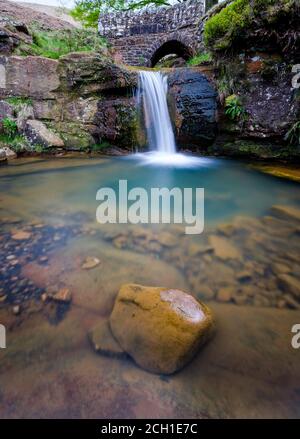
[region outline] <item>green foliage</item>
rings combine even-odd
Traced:
[[[125,11],[137,9],[140,9],[148,5],[158,6],[167,5],[169,4],[168,0],[75,0],[75,8],[71,11],[71,15],[77,20],[81,21],[84,26],[97,28],[99,14],[108,12],[117,11]]]
[[[13,138],[10,137],[6,134],[0,134],[0,144],[6,145],[10,147],[11,149],[17,153],[21,152],[28,144],[27,140],[26,139],[23,135],[20,135],[16,134]]]
[[[300,121],[296,121],[288,131],[285,136],[285,140],[287,140],[290,144],[295,145],[300,145]]]
[[[6,98],[6,102],[10,104],[15,107],[19,107],[22,105],[26,104],[28,105],[32,105],[32,100],[31,98],[21,97],[17,97],[13,96],[15,97],[10,97]]]
[[[5,99],[7,103],[9,103],[13,108],[15,116],[21,110],[23,106],[32,106],[32,100],[31,98],[19,97],[9,97]]]
[[[220,11],[210,17],[207,21],[204,28],[204,41],[207,47],[213,51],[225,51],[231,48],[234,43],[238,45],[243,39],[245,40],[250,30],[254,31],[255,36],[255,30],[265,28],[266,32],[266,37],[274,35],[274,26],[279,23],[278,28],[279,30],[283,25],[288,29],[291,22],[297,23],[297,17],[299,13],[299,0],[235,0]],[[291,38],[288,42],[283,44],[292,48],[296,39]],[[293,31],[291,28],[291,37],[293,37]],[[290,39],[286,35],[285,40]]]
[[[200,65],[203,63],[211,62],[212,60],[210,53],[204,52],[205,53],[198,54],[187,61],[187,64],[190,66],[195,66]]]
[[[240,102],[239,98],[235,95],[231,95],[226,98],[225,103],[225,114],[232,120],[237,120],[245,117],[246,113],[245,109],[243,107]]]
[[[208,47],[221,50],[230,46],[234,37],[242,32],[243,28],[245,28],[249,22],[251,10],[249,0],[235,0],[235,1],[222,10],[217,14],[213,16],[206,22],[204,30],[204,41],[207,46]]]
[[[33,42],[31,49],[32,54],[42,56],[53,59],[58,59],[60,56],[65,55],[71,52],[99,51],[104,47],[105,43],[103,39],[101,39],[95,29],[64,29],[66,30],[54,31],[49,31],[49,32],[37,30],[33,30]]]
[[[17,122],[12,119],[8,117],[7,117],[3,119],[2,120],[3,130],[4,134],[8,136],[11,139],[16,135],[17,131]]]
[[[70,12],[74,19],[82,22],[86,27],[90,27],[97,28],[98,20],[101,8],[103,2],[98,0],[87,0],[83,1],[79,0],[75,2],[75,8]]]
[[[35,145],[34,146],[34,152],[39,153],[39,154],[45,152],[46,150],[46,149],[43,145],[37,144]]]

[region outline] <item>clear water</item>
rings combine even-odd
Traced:
[[[24,161],[1,168],[0,183],[2,198],[1,209],[3,216],[9,213],[30,218],[37,217],[47,221],[55,221],[65,212],[84,212],[94,222],[97,205],[96,191],[102,187],[110,187],[117,190],[120,179],[128,180],[128,190],[134,187],[142,187],[149,190],[153,187],[205,188],[205,222],[207,228],[226,221],[237,215],[247,215],[260,216],[266,214],[273,204],[300,205],[300,188],[298,184],[285,180],[277,179],[250,169],[241,163],[229,160],[193,157],[191,165],[188,155],[186,166],[181,162],[180,167],[170,163],[166,166],[156,163],[146,163],[138,154],[129,157],[108,159],[61,159],[42,161]]]
[[[0,417],[81,417],[104,418],[133,417],[300,417],[300,385],[299,352],[291,348],[291,326],[300,322],[300,311],[285,303],[285,292],[278,283],[278,274],[273,271],[276,264],[287,265],[291,275],[299,279],[300,245],[299,224],[270,217],[270,207],[275,204],[300,207],[300,185],[288,181],[274,178],[251,170],[244,164],[228,160],[205,159],[179,166],[148,163],[135,156],[127,158],[28,160],[18,160],[0,168],[0,207],[1,229],[0,236],[1,288],[8,288],[9,301],[0,302],[0,321],[8,328],[7,349],[0,350]],[[216,336],[185,369],[171,377],[160,377],[141,370],[130,360],[120,360],[96,355],[87,339],[87,332],[100,320],[108,317],[120,285],[127,282],[182,288],[208,303],[215,313],[218,325]],[[96,191],[103,186],[117,188],[119,179],[128,179],[128,187],[205,187],[205,228],[203,235],[188,237],[172,225],[157,226],[99,225],[96,221]],[[205,246],[211,234],[227,239],[240,252],[237,259],[217,259],[211,251],[197,253],[197,246]],[[39,295],[49,287],[67,287],[73,292],[72,304],[66,309],[41,301]],[[216,294],[225,286],[242,293],[225,303]],[[6,257],[14,251],[19,260],[18,272],[10,277]],[[12,243],[10,236],[18,230],[30,230],[31,238],[26,242]],[[82,270],[82,264],[87,257],[98,257],[102,263],[92,270]],[[12,293],[19,278],[30,280],[29,290]],[[21,313],[15,317],[11,308],[20,295]],[[47,263],[40,263],[40,256],[47,254]],[[215,294],[207,299],[207,288]]]

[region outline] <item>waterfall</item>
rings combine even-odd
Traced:
[[[143,107],[148,142],[151,150],[150,152],[139,154],[135,154],[135,158],[140,160],[149,164],[181,167],[192,167],[207,166],[211,163],[210,159],[191,156],[186,154],[177,153],[175,139],[168,108],[167,101],[167,92],[168,90],[167,77],[160,72],[156,71],[139,71],[139,81],[137,97],[138,105]]]
[[[160,72],[150,71],[140,71],[139,74],[138,99],[139,103],[143,105],[146,129],[149,145],[151,150],[164,154],[176,154],[176,148],[175,139],[169,113],[167,102],[167,89],[168,91],[167,77]]]

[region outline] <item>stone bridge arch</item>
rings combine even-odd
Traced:
[[[161,54],[175,53],[186,59],[196,53],[201,46],[202,40],[202,28],[203,24],[201,19],[205,14],[207,0],[189,0],[171,6],[155,8],[156,9],[149,8],[138,11],[117,12],[100,15],[98,29],[101,36],[106,37],[114,50],[114,55],[117,60],[130,65],[152,67],[162,57]]]
[[[159,41],[156,41],[151,47],[149,59],[148,63],[149,67],[153,67],[164,57],[168,55],[175,54],[180,57],[186,60],[192,57],[196,53],[196,49],[195,45],[191,39],[183,39],[179,32],[178,33],[170,34],[167,35]]]

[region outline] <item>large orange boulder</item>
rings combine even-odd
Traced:
[[[207,306],[197,300],[192,296],[180,290],[157,287],[149,287],[133,284],[127,284],[122,286],[118,294],[110,319],[110,326],[113,334],[120,345],[135,361],[138,365],[147,370],[155,373],[170,374],[182,368],[192,359],[202,345],[209,339],[213,332],[214,323],[211,311]]]

